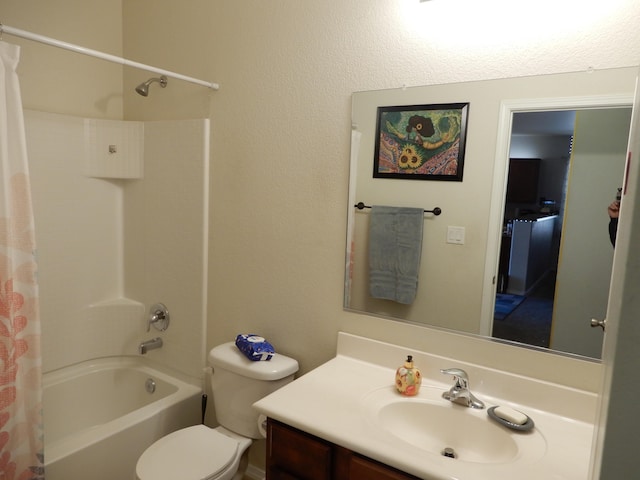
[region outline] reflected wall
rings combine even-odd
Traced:
[[[351,287],[345,296],[347,309],[475,334],[488,334],[482,318],[484,288],[496,273],[495,268],[487,268],[486,262],[491,236],[498,235],[490,227],[492,209],[503,208],[492,199],[495,183],[503,186],[506,173],[506,159],[501,163],[496,162],[496,142],[501,132],[499,127],[501,102],[523,99],[549,99],[550,104],[557,98],[617,95],[633,96],[636,68],[494,80],[355,93],[352,99],[352,126],[359,134],[358,156],[354,160],[348,210],[348,216],[354,235],[347,243],[353,263],[347,271],[347,285]],[[386,179],[373,178],[372,167],[374,152],[376,111],[379,106],[450,103],[469,102],[464,178],[462,182],[446,182]],[[367,263],[367,242],[368,212],[352,208],[357,201],[370,205],[391,205],[430,209],[437,206],[443,210],[439,217],[425,214],[423,245],[418,297],[412,305],[407,306],[371,299],[368,294]],[[447,243],[448,226],[464,227],[466,240],[463,245]]]

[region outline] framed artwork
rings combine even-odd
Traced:
[[[437,104],[378,107],[373,178],[462,181],[463,173],[467,123],[469,103],[453,103],[451,104]]]

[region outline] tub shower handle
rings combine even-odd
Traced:
[[[152,324],[158,331],[163,331],[167,330],[170,321],[170,317],[169,312],[167,308],[163,303],[157,303],[152,305],[149,312],[148,322],[146,331],[149,332]]]

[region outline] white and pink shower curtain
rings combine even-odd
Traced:
[[[28,168],[23,114],[19,83],[16,72],[20,50],[19,46],[0,41],[0,480],[39,480],[44,478],[42,410],[40,327],[35,251],[35,237]]]

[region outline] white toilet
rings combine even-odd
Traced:
[[[254,439],[265,438],[258,426],[258,412],[251,407],[256,401],[293,380],[294,375],[298,368],[297,360],[276,353],[270,361],[251,361],[240,352],[233,341],[213,348],[209,354],[209,362],[213,370],[211,380],[214,406],[217,419],[221,426],[213,429],[203,425],[197,425],[179,430],[159,439],[145,450],[137,462],[136,473],[138,480],[224,480],[241,479],[244,472],[239,467],[244,454]]]

